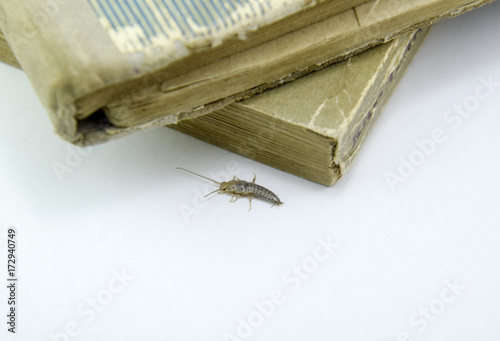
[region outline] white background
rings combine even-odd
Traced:
[[[87,150],[78,150],[56,136],[24,73],[14,68],[0,64],[0,264],[0,334],[2,340],[383,340],[492,340],[500,338],[500,61],[500,2],[435,25],[365,143],[350,171],[331,189],[274,169],[165,128],[140,133]],[[217,195],[203,203],[196,195],[214,189],[205,180],[174,169],[181,166],[209,176],[234,174],[249,181],[256,172],[257,182],[276,192],[285,204],[279,208],[254,199],[251,212],[245,198],[229,204],[229,196]],[[11,226],[17,230],[17,334],[7,333],[6,231]],[[441,129],[442,139],[424,154],[417,144]],[[460,118],[457,105],[469,109],[470,115]],[[391,190],[387,175],[401,176]],[[489,79],[497,84],[488,90],[481,82]],[[54,169],[64,165],[66,173],[58,175]],[[331,240],[335,248],[322,247]]]

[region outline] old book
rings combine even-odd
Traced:
[[[221,109],[205,115],[180,121],[170,127],[245,156],[308,179],[327,185],[333,185],[345,172],[353,160],[373,122],[379,114],[401,75],[422,42],[428,29],[405,34],[405,35],[356,55],[345,61],[334,64],[274,89],[268,90],[249,99],[231,104]]]
[[[247,100],[231,104],[223,108],[206,115],[181,121],[170,127],[258,161],[313,181],[326,185],[333,185],[345,172],[351,164],[374,121],[380,113],[396,84],[426,35],[425,30],[404,35],[388,43],[380,45],[346,60],[300,78],[295,81],[257,95]]]
[[[102,110],[113,125],[125,126],[118,118],[120,113],[107,109],[107,104],[128,91],[137,99],[142,96],[136,92],[152,84],[160,84],[165,81],[177,88],[184,88],[183,84],[176,85],[174,80],[186,74],[255,46],[343,11],[367,0],[312,1],[308,0],[222,0],[212,1],[190,0],[153,0],[149,1],[109,0],[88,0],[76,2],[64,2],[53,0],[21,0],[13,2],[0,1],[0,27],[20,64],[30,79],[42,103],[46,108],[59,133],[65,138],[76,144],[90,144],[119,135],[120,129],[112,129],[111,124],[103,124]],[[173,104],[186,102],[181,91],[169,90],[165,92],[179,93]],[[183,111],[199,104],[189,101],[181,107]],[[88,123],[96,117],[101,124],[94,126]],[[100,130],[105,134],[93,134],[95,129]],[[176,113],[182,112],[174,105]]]
[[[142,129],[173,123],[186,118],[196,117],[323,67],[416,28],[425,26],[442,18],[454,16],[492,0],[433,0],[319,1],[223,0],[207,2],[195,0],[143,1],[107,0],[90,0],[79,2],[21,0],[0,3],[0,25],[18,60],[28,76],[60,135],[79,146],[98,143]]]

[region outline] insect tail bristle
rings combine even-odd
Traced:
[[[279,206],[283,204],[285,203],[283,202],[282,202],[278,200],[279,201],[274,202],[272,206],[270,207]]]

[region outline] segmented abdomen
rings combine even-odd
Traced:
[[[256,184],[252,182],[242,181],[235,181],[231,186],[229,190],[235,194],[244,195],[249,196],[247,195],[252,195],[277,205],[283,204],[282,203],[276,194],[264,187]]]

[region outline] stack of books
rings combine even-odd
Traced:
[[[428,26],[441,19],[458,15],[493,0],[350,0],[291,0],[287,1],[271,0],[88,0],[76,3],[70,2],[20,0],[0,3],[0,59],[25,71],[60,136],[73,144],[84,146],[100,143],[138,131],[160,126],[168,126],[240,154],[319,183],[329,185],[335,183],[349,167],[370,128],[425,36]]]

